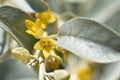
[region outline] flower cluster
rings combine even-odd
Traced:
[[[39,12],[35,13],[35,16],[36,20],[34,21],[29,20],[25,20],[25,24],[27,29],[26,32],[27,33],[31,35],[39,41],[35,43],[33,47],[35,51],[32,56],[30,53],[27,49],[20,47],[21,48],[16,48],[12,50],[12,56],[17,59],[20,60],[25,63],[30,67],[31,67],[35,70],[38,70],[40,66],[38,65],[42,63],[41,62],[39,59],[42,57],[42,61],[46,60],[45,61],[46,72],[47,71],[53,71],[57,69],[61,66],[62,60],[61,56],[62,58],[63,56],[63,60],[66,61],[67,57],[67,55],[71,52],[69,52],[66,50],[62,48],[57,46],[56,43],[57,38],[58,40],[58,35],[56,34],[52,35],[48,35],[46,28],[47,30],[48,25],[49,23],[53,23],[56,22],[56,18],[52,15],[50,9],[47,10],[43,12]],[[62,53],[62,56],[59,55],[55,52]],[[41,54],[42,54],[44,55],[41,56]]]
[[[48,10],[43,12],[39,12],[35,13],[36,21],[34,22],[30,20],[25,20],[25,23],[28,30],[26,30],[27,33],[32,35],[37,39],[41,39],[34,45],[34,49],[37,50],[42,50],[45,57],[46,58],[48,58],[52,52],[56,45],[55,42],[55,40],[51,38],[47,35],[45,33],[44,29],[46,29],[48,24],[51,23],[55,22],[56,20],[56,19],[51,13],[50,9],[48,9]]]
[[[41,20],[42,26],[45,30],[47,26],[49,23],[52,23],[56,21],[56,19],[51,13],[50,9],[49,9],[43,12],[39,12],[38,14],[38,11],[35,15],[35,17]]]

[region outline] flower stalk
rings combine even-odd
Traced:
[[[45,80],[45,73],[46,73],[44,60],[43,59],[41,56],[39,59],[39,80]]]

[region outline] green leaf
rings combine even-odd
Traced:
[[[16,8],[8,6],[2,6],[4,7],[0,7],[0,27],[9,33],[20,45],[20,46],[24,47],[30,51],[34,50],[33,49],[33,46],[37,40],[33,37],[25,32],[26,30],[25,22],[23,22],[27,19],[35,21],[34,20],[34,19],[24,12]]]
[[[48,24],[47,28],[45,30],[48,34],[49,35],[56,34],[58,30],[57,22],[52,23]]]
[[[109,25],[110,27],[120,33],[120,11],[116,12],[115,14],[109,18],[110,19],[106,21],[105,24]]]
[[[76,14],[76,15],[83,16],[91,9],[93,5],[96,1],[97,0],[64,0],[65,9],[68,11],[70,11]]]
[[[37,80],[37,72],[36,72],[31,68],[29,68],[25,65],[27,64],[25,64],[10,57],[9,57],[7,61],[1,64],[0,65],[0,71],[1,69],[0,73],[1,75],[0,74],[0,79],[3,78],[2,80],[5,80],[3,79],[8,80],[29,80],[26,78],[30,78],[28,79],[31,80],[34,78],[34,80]],[[4,76],[1,76],[2,74]]]
[[[57,13],[61,13],[65,11],[66,9],[65,5],[64,4],[64,0],[63,1],[59,0],[48,0],[49,6],[51,9],[53,11]]]
[[[118,80],[120,76],[119,77],[120,73],[120,62],[116,62],[114,63],[108,64],[104,66],[102,74],[100,78],[98,79],[101,80]],[[111,72],[112,72],[112,73],[111,74]]]
[[[73,18],[77,17],[74,13],[70,12],[66,12],[62,14],[62,19],[65,21],[67,21]]]
[[[10,39],[9,38],[5,31],[3,31],[0,27],[0,39],[1,37],[0,42],[0,56],[3,52],[4,53],[8,50],[9,46]]]
[[[45,3],[41,0],[26,0],[30,5],[36,12],[42,12],[48,10],[48,8]]]
[[[120,10],[118,8],[120,5],[120,0],[96,0],[96,1],[95,5],[91,8],[92,9],[88,11],[86,15],[85,13],[85,16],[88,17],[95,19],[93,20],[96,20],[100,22],[104,22],[108,20],[111,16],[115,15],[115,13],[116,13]]]
[[[83,58],[93,61],[103,63],[114,62],[120,60],[120,43],[119,44],[120,38],[120,34],[115,31],[109,27],[105,25],[103,25],[95,21],[89,19],[83,18],[76,18],[69,21],[62,25],[58,33],[59,34],[59,38],[57,42],[57,45],[66,49]]]

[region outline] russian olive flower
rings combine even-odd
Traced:
[[[83,65],[79,66],[79,68],[77,70],[77,77],[78,79],[76,80],[91,80],[92,71],[90,67],[87,65]]]
[[[34,22],[30,20],[25,20],[25,23],[28,30],[26,30],[27,33],[32,35],[36,38],[39,39],[43,34],[42,26],[41,23],[40,19],[38,19]]]
[[[47,36],[45,37],[41,37],[40,40],[41,41],[39,41],[34,45],[34,49],[39,50],[43,50],[43,55],[44,53],[45,58],[49,57],[53,50],[56,46],[56,45],[55,41],[51,38]]]
[[[35,13],[36,18],[40,19],[45,30],[46,26],[47,28],[48,23],[52,23],[56,21],[56,19],[51,13],[50,9],[47,10],[43,12],[39,12]]]

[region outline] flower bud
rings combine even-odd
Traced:
[[[12,56],[16,59],[23,61],[24,63],[28,63],[30,59],[30,55],[28,50],[22,47],[18,47],[20,48],[16,48],[12,50]]]
[[[70,74],[65,70],[55,70],[54,72],[54,76],[55,80],[69,80],[70,76]]]

